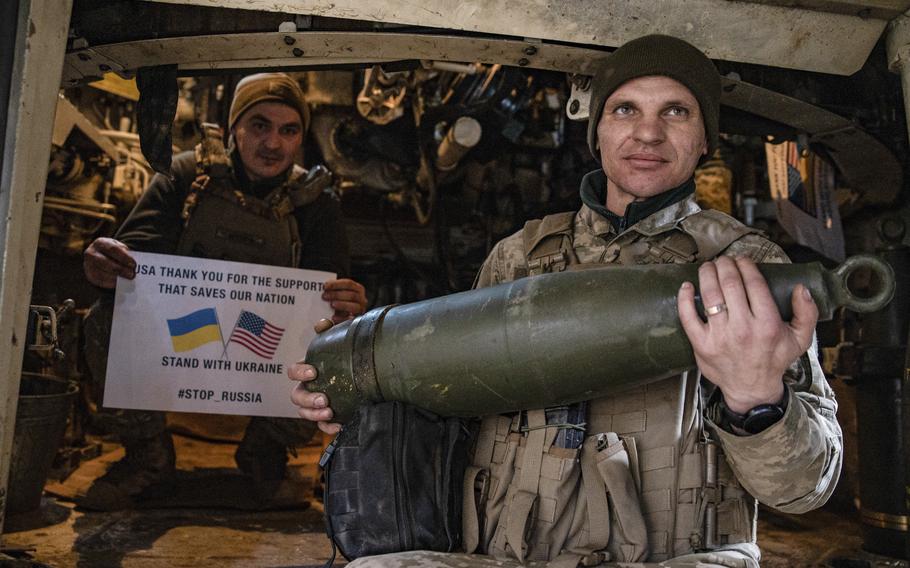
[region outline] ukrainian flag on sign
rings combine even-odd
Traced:
[[[214,308],[205,308],[176,319],[168,319],[167,322],[173,346],[175,352],[181,352],[191,350],[211,342],[223,342],[216,312]]]

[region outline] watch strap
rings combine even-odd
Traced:
[[[736,434],[758,434],[779,421],[785,414],[789,400],[789,389],[785,383],[782,398],[776,403],[763,404],[755,406],[744,414],[737,413],[729,409],[721,397],[723,421],[722,426],[729,431]]]

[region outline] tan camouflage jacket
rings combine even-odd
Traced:
[[[728,432],[715,425],[707,416],[716,416],[714,407],[697,408],[691,429],[708,427],[722,447],[733,473],[745,489],[762,503],[784,512],[799,513],[811,510],[824,504],[833,491],[840,472],[842,460],[842,433],[835,416],[837,404],[819,364],[815,344],[801,364],[795,363],[784,379],[791,384],[788,408],[782,420],[757,435],[739,436]],[[644,219],[617,236],[607,219],[584,205],[576,215],[574,225],[574,249],[580,263],[652,263],[656,260],[647,254],[647,247],[642,240],[672,229],[681,221],[701,211],[691,196]],[[527,273],[526,253],[520,232],[499,242],[491,252],[478,275],[476,287],[485,287],[512,280]],[[790,262],[780,247],[757,234],[748,234],[734,242],[722,254],[734,256],[748,256],[758,263]],[[725,231],[722,223],[710,223],[702,228],[708,231]],[[705,380],[702,384],[703,400],[707,400],[713,386]],[[811,381],[801,369],[810,370]],[[689,433],[681,432],[680,439],[686,439]]]

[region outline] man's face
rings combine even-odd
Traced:
[[[700,157],[708,152],[704,123],[699,104],[694,96],[685,86],[673,79],[663,76],[647,76],[628,81],[615,90],[606,101],[602,118],[596,129],[602,165],[608,179],[607,209],[622,215],[628,203],[657,195],[682,184],[692,175]]]
[[[270,178],[280,175],[292,165],[295,154],[303,140],[303,127],[300,115],[294,108],[279,102],[268,101],[255,104],[243,113],[234,126],[233,134],[240,158],[250,179],[254,181]]]

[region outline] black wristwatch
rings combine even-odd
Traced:
[[[754,407],[744,414],[735,413],[727,407],[725,402],[721,402],[725,427],[734,433],[758,434],[779,421],[785,415],[789,399],[789,392],[786,384],[784,384],[783,396],[777,404],[762,404]]]

